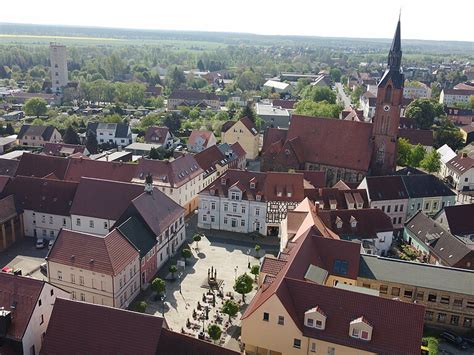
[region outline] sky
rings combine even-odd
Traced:
[[[82,0],[78,1],[64,0],[21,0],[21,8],[18,2],[9,0],[0,0],[0,22],[25,23],[56,25],[91,26],[146,29],[185,30],[231,32],[242,32],[269,35],[298,35],[332,37],[392,38],[400,8],[402,13],[402,39],[412,39],[474,41],[474,29],[473,25],[474,7],[473,0],[282,0],[132,0]]]

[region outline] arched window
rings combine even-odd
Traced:
[[[382,144],[378,149],[376,153],[376,163],[379,164],[383,164],[385,156],[385,144],[382,143]]]
[[[384,101],[385,103],[389,103],[391,102],[392,92],[392,86],[390,85],[388,86],[387,87],[385,93]]]

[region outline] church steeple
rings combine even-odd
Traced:
[[[394,71],[400,71],[401,60],[402,56],[401,45],[401,28],[400,17],[399,19],[395,33],[389,53],[388,58],[388,69]]]

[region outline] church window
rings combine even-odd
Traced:
[[[379,164],[383,164],[384,160],[385,151],[385,147],[383,146],[382,146],[377,150],[376,159],[376,163]]]
[[[390,84],[386,89],[385,92],[384,102],[388,103],[391,102],[392,96],[392,88]]]

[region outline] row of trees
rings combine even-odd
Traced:
[[[428,153],[425,148],[419,144],[417,145],[412,145],[404,138],[398,139],[397,152],[397,165],[402,166],[408,166],[417,168],[420,167],[427,171],[431,173],[439,172],[441,167],[440,154],[434,149]]]

